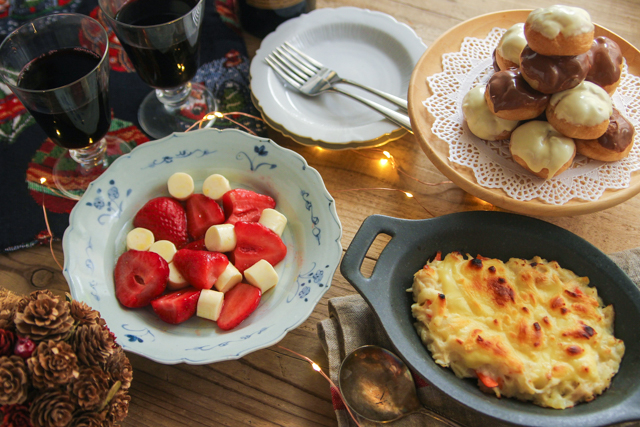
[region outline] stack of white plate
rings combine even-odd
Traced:
[[[383,13],[351,7],[320,9],[285,22],[264,39],[252,62],[250,70],[252,97],[254,103],[270,126],[301,144],[317,146],[328,149],[346,149],[378,146],[402,137],[407,131],[385,119],[382,115],[351,99],[337,93],[324,93],[315,97],[305,96],[286,86],[263,59],[275,49],[286,41],[333,70],[341,76],[401,97],[406,98],[412,71],[426,49],[422,41],[410,27]],[[341,84],[341,88],[395,109],[393,105],[367,92],[355,87]]]

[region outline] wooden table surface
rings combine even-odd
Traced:
[[[132,400],[125,426],[273,426],[333,426],[337,424],[327,382],[306,363],[274,345],[237,360],[200,366],[159,364],[129,353],[134,369],[134,380],[131,390]],[[347,189],[366,187],[393,187],[409,191],[436,216],[462,211],[498,209],[449,184],[432,187],[423,185],[352,151],[335,152],[302,146],[271,130],[270,135],[276,142],[299,153],[320,172],[329,191],[333,194],[343,229],[342,247],[346,249],[364,219],[373,213],[411,219],[430,217],[417,203],[397,192],[378,191],[338,192]],[[317,8],[352,6],[382,11],[409,25],[428,46],[447,30],[465,20],[488,12],[531,7],[531,2],[504,0],[457,1],[445,0],[317,0]],[[640,246],[640,197],[634,197],[624,203],[600,212],[574,217],[543,218],[584,238],[606,253],[610,253]],[[0,284],[20,293],[27,293],[38,288],[49,288],[62,295],[68,288],[65,279],[53,260],[48,247],[38,247],[0,255]],[[618,34],[635,46],[640,46],[640,17],[638,0],[564,0],[563,4],[585,7],[596,22]],[[286,336],[279,344],[311,358],[327,370],[326,358],[316,334],[316,323],[328,316],[327,303],[329,299],[354,293],[353,289],[337,271],[331,287],[306,322]],[[427,182],[440,182],[446,179],[430,162],[411,134],[384,146],[411,176]],[[380,242],[371,248],[363,269],[371,269],[384,243]],[[258,47],[260,40],[247,36],[247,45],[252,55]],[[554,4],[554,0],[539,0],[534,4],[540,8]],[[56,241],[54,248],[59,261],[63,258],[61,244]]]

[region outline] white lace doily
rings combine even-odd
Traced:
[[[502,189],[514,200],[526,201],[538,198],[550,204],[562,205],[575,198],[587,201],[596,201],[607,189],[621,189],[629,187],[632,172],[640,170],[640,78],[628,73],[626,61],[623,65],[621,83],[612,98],[614,106],[636,127],[635,143],[628,157],[617,162],[602,162],[589,159],[581,155],[576,155],[572,167],[553,179],[544,180],[529,173],[513,160],[509,150],[509,141],[485,141],[471,134],[464,120],[461,106],[463,98],[468,91],[479,84],[486,84],[493,72],[492,53],[506,29],[494,28],[485,39],[465,38],[459,52],[444,54],[442,58],[443,72],[428,77],[427,81],[433,94],[423,104],[435,119],[431,129],[433,134],[449,144],[449,161],[472,169],[478,184],[484,187]]]

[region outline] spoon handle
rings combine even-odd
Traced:
[[[462,425],[455,422],[437,413],[430,410],[423,406],[419,411],[421,413],[434,419],[438,421],[444,425],[451,427],[463,427]]]

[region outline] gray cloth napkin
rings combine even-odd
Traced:
[[[374,313],[359,294],[330,299],[328,305],[330,317],[317,323],[317,332],[328,358],[330,378],[337,384],[339,368],[344,357],[360,346],[367,345],[377,345],[393,351],[393,348]],[[469,409],[430,385],[419,381],[417,385],[418,396],[423,405],[440,415],[469,427],[500,426],[506,425],[484,415]],[[640,248],[610,254],[610,258],[626,272],[633,282],[640,286]],[[398,427],[442,427],[444,424],[428,416],[418,412],[387,425]],[[355,426],[345,408],[334,397],[334,405],[339,427]],[[361,426],[379,425],[359,418]],[[625,423],[624,426],[640,426],[640,423]]]

